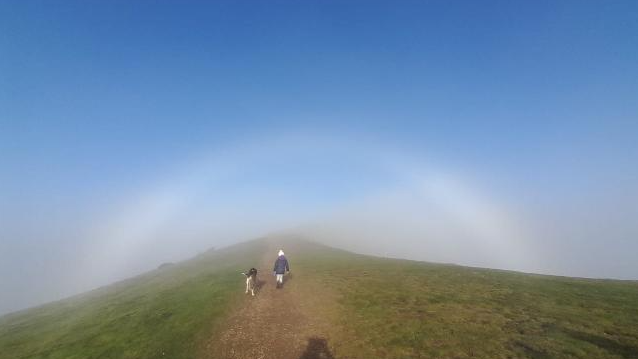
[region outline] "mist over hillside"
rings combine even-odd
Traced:
[[[583,277],[633,279],[638,278],[638,269],[628,248],[635,244],[626,240],[638,233],[638,226],[629,220],[611,228],[611,216],[619,211],[599,202],[563,213],[555,213],[569,198],[546,193],[544,187],[528,187],[526,193],[509,180],[477,168],[470,177],[471,165],[443,166],[433,159],[426,162],[414,158],[407,149],[372,144],[362,137],[354,147],[349,139],[304,132],[283,135],[274,139],[251,139],[243,145],[221,153],[205,152],[138,187],[127,189],[123,195],[111,195],[77,208],[69,208],[54,218],[46,218],[37,226],[24,227],[24,222],[9,223],[1,229],[4,238],[25,238],[3,243],[0,284],[8,293],[2,302],[0,314],[76,294],[156,268],[160,263],[184,260],[213,247],[221,247],[271,233],[289,233],[359,253],[529,272]],[[616,222],[635,211],[628,206],[632,196],[608,202],[627,209]],[[269,177],[275,173],[284,175],[277,181]],[[581,218],[592,219],[583,224]]]
[[[90,290],[155,269],[160,263],[184,261],[208,250],[275,233],[292,233],[358,253],[576,277],[638,279],[638,100],[637,1],[617,1],[601,4],[582,2],[396,2],[384,1],[223,2],[65,1],[63,5],[27,0],[4,0],[0,4],[0,315]]]

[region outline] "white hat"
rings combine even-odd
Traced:
[[[284,254],[283,250],[279,250],[278,256],[284,256]]]

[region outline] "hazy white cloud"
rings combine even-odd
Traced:
[[[295,229],[310,238],[317,238],[331,244],[360,252],[395,257],[529,271],[542,271],[542,264],[530,243],[535,234],[502,203],[493,198],[487,198],[457,179],[441,173],[431,174],[414,179],[413,186],[405,186],[391,193],[379,194],[359,203],[355,203],[317,221]]]

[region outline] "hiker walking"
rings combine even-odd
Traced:
[[[274,272],[276,276],[276,282],[277,288],[281,288],[283,285],[283,277],[285,273],[290,271],[288,262],[284,254],[283,250],[278,251],[278,257],[274,265]]]

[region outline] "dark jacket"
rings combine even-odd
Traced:
[[[287,259],[283,256],[279,256],[274,265],[274,270],[276,274],[285,274],[286,271],[289,271],[289,265]]]

